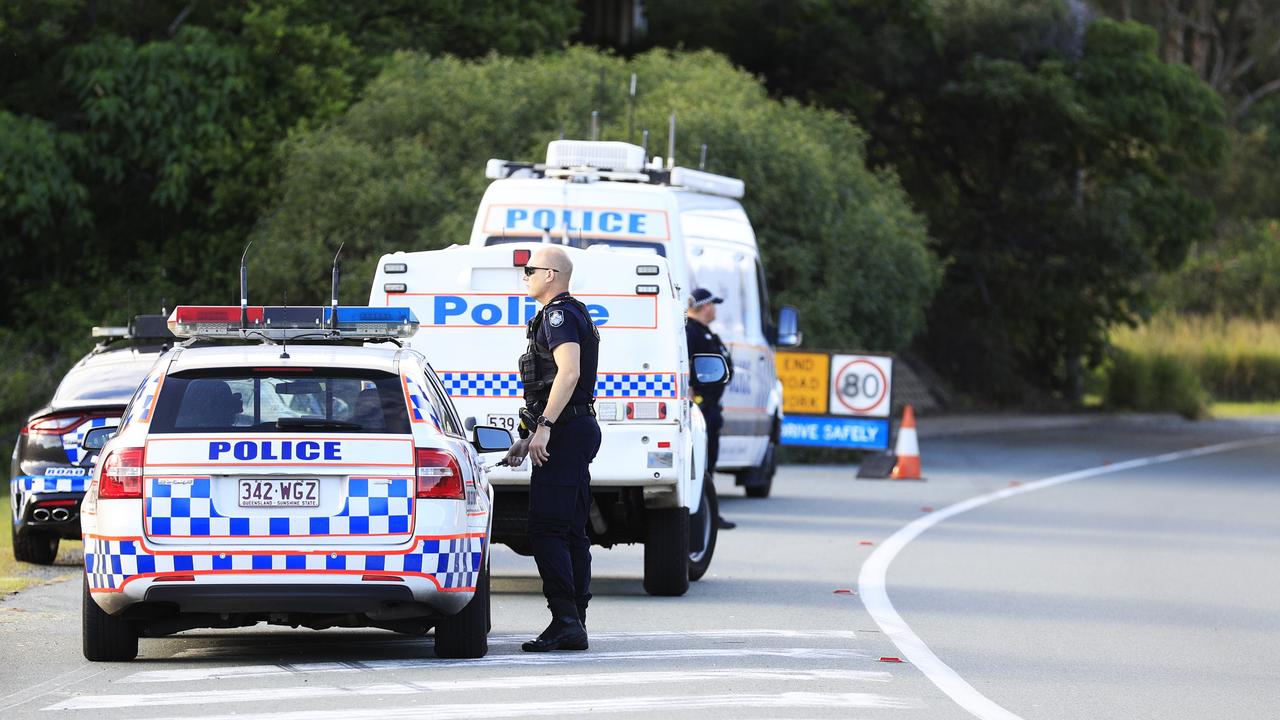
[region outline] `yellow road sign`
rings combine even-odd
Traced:
[[[828,410],[830,367],[829,355],[825,353],[779,352],[775,355],[777,376],[783,384],[783,413],[814,414],[826,414]]]

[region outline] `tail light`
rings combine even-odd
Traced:
[[[103,499],[117,499],[142,498],[142,482],[145,452],[144,448],[121,448],[111,452],[103,462],[100,476],[99,497]]]
[[[81,414],[66,414],[64,415],[48,415],[37,418],[29,422],[22,430],[22,434],[36,434],[63,435],[77,427],[86,417]]]
[[[456,458],[449,452],[436,449],[416,449],[416,494],[417,498],[465,499],[461,470]]]

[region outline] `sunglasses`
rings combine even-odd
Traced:
[[[539,270],[548,270],[554,272],[560,272],[560,270],[553,268],[541,267],[526,265],[523,268],[524,276],[529,277]]]

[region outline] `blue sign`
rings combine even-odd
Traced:
[[[784,418],[781,433],[782,445],[873,450],[887,450],[889,446],[889,419],[883,418],[839,417],[825,416],[788,416]]]

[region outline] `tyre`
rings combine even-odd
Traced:
[[[463,610],[454,616],[440,621],[435,627],[435,653],[439,658],[450,659],[477,658],[484,657],[487,653],[487,637],[490,618],[490,581],[487,563],[484,563],[473,598]]]
[[[23,533],[19,533],[16,528],[11,528],[14,555],[16,560],[24,562],[42,565],[51,565],[56,558],[60,540],[58,536],[37,531],[30,531]]]
[[[687,592],[689,584],[689,513],[686,507],[651,509],[646,511],[644,558],[644,589],[648,594],[656,596],[681,596]]]
[[[689,581],[696,581],[703,577],[709,568],[718,538],[718,500],[711,474],[708,472],[704,478],[702,495],[699,511],[690,517],[690,548],[699,546],[695,540],[700,534],[702,542],[702,550],[696,551],[690,550],[688,573]]]
[[[88,590],[87,577],[83,580],[82,617],[82,651],[85,658],[90,661],[128,661],[136,658],[138,651],[138,633],[136,628],[129,622],[109,614],[102,610],[92,598]]]
[[[771,438],[759,466],[742,472],[738,476],[738,484],[743,485],[747,498],[767,498],[770,494],[777,463],[776,454],[777,442]]]

